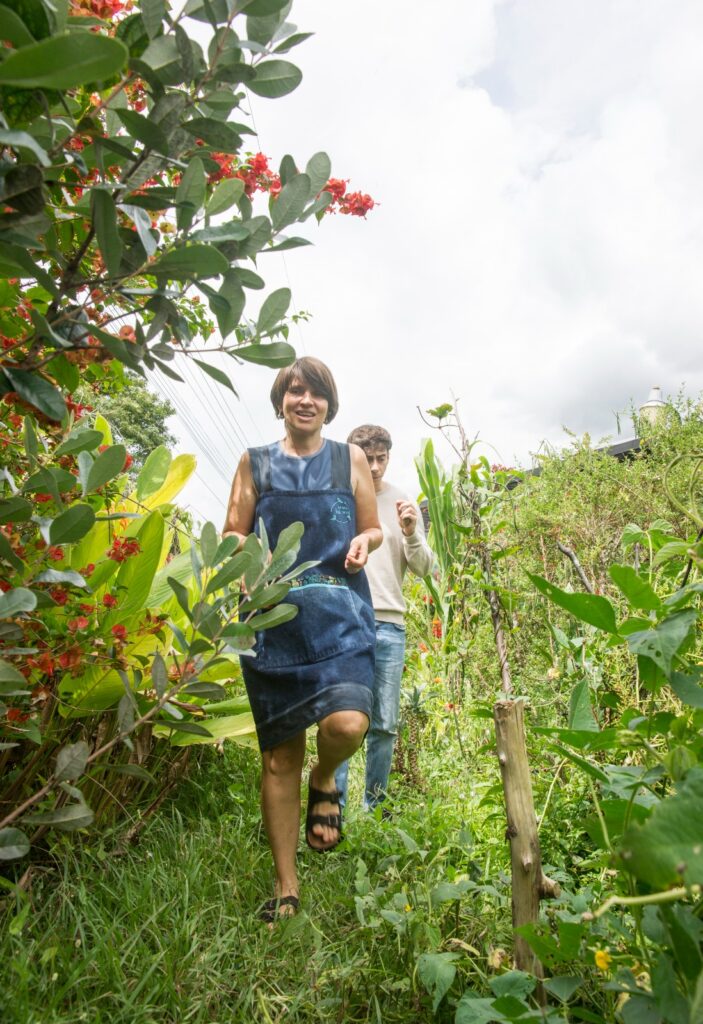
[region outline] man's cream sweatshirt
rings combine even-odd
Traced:
[[[384,537],[382,545],[370,554],[366,569],[370,584],[375,620],[403,625],[406,608],[402,590],[403,578],[407,569],[419,577],[426,575],[431,571],[434,561],[434,555],[427,543],[421,514],[416,504],[412,502],[417,512],[417,524],[414,534],[408,538],[404,536],[399,525],[396,509],[396,500],[409,500],[398,488],[382,482],[377,498],[379,518]]]

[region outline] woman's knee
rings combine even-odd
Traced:
[[[318,722],[318,728],[325,738],[333,741],[349,743],[355,742],[360,744],[369,727],[369,720],[363,712],[350,710],[335,712]]]

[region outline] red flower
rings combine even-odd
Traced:
[[[64,605],[68,600],[68,593],[62,586],[55,586],[50,589],[49,593],[52,599],[59,605]]]
[[[59,546],[48,546],[47,553],[50,559],[54,561],[59,561],[63,560],[64,556],[63,548]]]
[[[18,708],[8,708],[6,714],[7,720],[13,722],[21,723],[27,720],[30,714],[24,713]]]
[[[102,599],[103,605],[108,608],[114,608],[118,602],[116,597],[110,594],[105,594]]]
[[[92,562],[87,565],[79,570],[79,574],[82,576],[90,576],[95,570],[95,566]]]
[[[140,543],[136,540],[116,537],[107,553],[107,557],[117,562],[123,562],[126,558],[131,556],[140,552]]]
[[[322,191],[330,192],[334,196],[336,200],[341,200],[344,195],[345,195],[347,182],[341,179],[330,179],[324,187]]]
[[[33,668],[37,668],[46,675],[52,675],[55,670],[55,663],[53,658],[49,652],[44,652],[36,658],[28,658],[27,660],[29,665]]]
[[[83,653],[82,649],[77,645],[73,645],[60,655],[57,660],[59,664],[64,670],[77,668],[82,661]]]
[[[131,454],[127,452],[124,463],[123,470],[127,470],[132,466],[133,462],[133,458]]]
[[[365,217],[367,212],[375,207],[375,202],[371,196],[358,192],[346,194],[340,204],[340,211],[344,214],[348,214]]]
[[[84,629],[89,626],[89,619],[85,616],[79,616],[67,622],[67,626],[70,631],[74,632],[78,630]]]
[[[250,159],[249,164],[252,170],[258,174],[266,172],[269,168],[268,163],[269,165],[268,157],[261,153],[258,153]]]
[[[434,638],[441,638],[443,634],[442,633],[442,622],[438,617],[434,617],[432,621],[432,634]]]
[[[95,605],[86,603],[79,603],[79,609],[87,615],[92,614],[95,610]]]
[[[127,631],[124,625],[119,624],[114,626],[113,626],[111,631],[113,635],[117,641],[125,641],[127,638]]]
[[[0,590],[4,593],[12,589],[12,585],[8,582],[0,579]]]
[[[48,502],[52,500],[52,495],[47,493],[40,492],[35,494],[35,501],[40,504]]]

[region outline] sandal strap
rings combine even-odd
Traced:
[[[296,911],[299,906],[299,897],[292,895],[281,897],[274,897],[264,902],[259,911],[259,915],[261,919],[267,922],[274,922],[279,915],[279,908],[286,906],[290,906]]]
[[[314,814],[306,816],[306,824],[308,832],[313,825],[324,825],[341,830],[341,815],[337,814],[322,815]]]
[[[343,794],[337,789],[327,792],[319,790],[310,783],[308,789],[308,803],[313,804],[324,802],[336,803],[339,805]]]

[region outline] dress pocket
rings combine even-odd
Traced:
[[[365,649],[373,643],[366,617],[367,609],[363,602],[345,586],[314,584],[292,589],[285,598],[285,603],[297,605],[298,613],[296,617],[271,629],[257,633],[255,668],[262,670],[313,663],[348,651]]]

